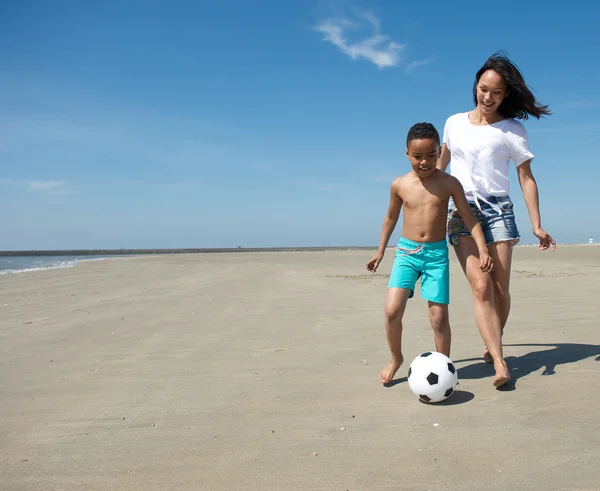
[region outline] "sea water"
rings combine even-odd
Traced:
[[[0,275],[11,273],[23,273],[44,270],[73,267],[80,261],[97,260],[106,258],[106,256],[96,256],[87,255],[83,256],[0,256]]]

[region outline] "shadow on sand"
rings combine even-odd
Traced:
[[[448,399],[437,403],[426,402],[419,399],[419,402],[426,405],[445,406],[452,406],[466,403],[474,399],[474,394],[467,391],[461,390],[457,388]],[[384,387],[389,388],[399,384],[404,383],[408,381],[407,377],[403,377],[401,378],[392,380],[389,384],[384,384]],[[460,381],[457,383],[460,384]]]
[[[511,382],[505,386],[499,390],[515,390],[518,380],[543,368],[542,375],[553,375],[557,366],[580,361],[587,358],[595,356],[595,361],[600,361],[600,345],[578,344],[573,343],[533,344],[507,344],[503,346],[528,347],[552,347],[541,351],[533,351],[521,356],[509,356],[505,357],[511,376]],[[455,361],[456,364],[477,361],[477,363],[458,368],[459,379],[478,379],[494,376],[493,366],[485,363],[481,358],[470,358]]]
[[[401,377],[403,378],[394,379],[390,382],[386,384],[384,384],[384,387],[389,388],[399,384],[404,383],[408,381],[408,378],[406,377]]]
[[[434,406],[452,406],[466,403],[474,399],[474,394],[468,391],[460,390],[456,389],[449,398],[437,403],[427,402],[419,399],[419,402],[425,405]]]

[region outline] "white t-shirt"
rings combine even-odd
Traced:
[[[469,120],[467,112],[452,115],[447,119],[443,133],[443,140],[451,154],[450,173],[460,181],[464,188],[467,198],[471,199],[479,197],[486,198],[492,196],[500,197],[509,195],[510,187],[508,173],[511,158],[517,167],[534,156],[529,149],[527,130],[520,121],[513,119],[506,119],[490,125],[475,126]]]

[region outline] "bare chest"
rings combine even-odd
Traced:
[[[428,189],[422,188],[423,189],[414,188],[405,191],[403,198],[404,207],[411,209],[439,207],[447,207],[449,198],[448,192],[437,189]]]

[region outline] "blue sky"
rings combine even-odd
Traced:
[[[536,158],[532,168],[540,186],[543,226],[560,242],[584,242],[591,235],[600,241],[600,217],[595,212],[600,178],[598,159],[600,92],[598,5],[590,3],[585,10],[548,7],[547,1],[520,2],[518,9],[477,2],[455,2],[262,0],[146,1],[10,1],[0,4],[0,227],[0,249],[377,245],[393,178],[410,170],[404,152],[405,132],[416,121],[431,121],[441,133],[447,116],[472,109],[471,87],[475,72],[490,54],[503,48],[519,66],[538,97],[555,111],[550,118],[525,122]],[[535,242],[513,167],[511,191],[524,243]],[[400,223],[389,244],[399,239]]]

